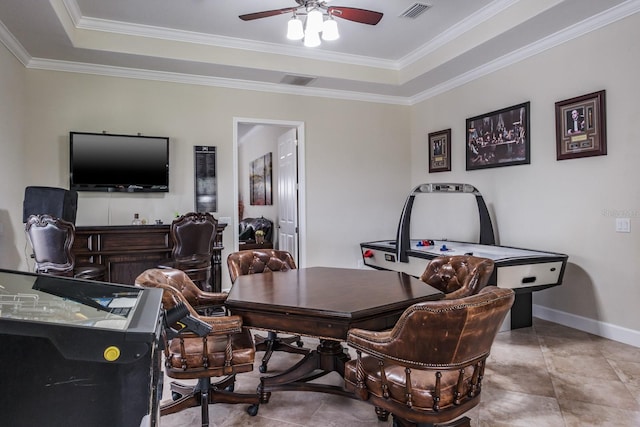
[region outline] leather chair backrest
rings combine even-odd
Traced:
[[[212,255],[212,249],[216,235],[217,221],[213,216],[207,213],[196,213],[192,212],[181,216],[173,221],[170,230],[170,235],[173,243],[172,256],[173,260],[194,259],[210,259]]]
[[[432,286],[445,293],[445,299],[454,299],[476,294],[487,285],[494,268],[494,263],[491,259],[471,256],[469,255],[457,255],[455,256],[443,256],[435,258],[430,262],[421,277],[422,281]]]
[[[415,304],[405,310],[391,332],[391,342],[384,343],[384,358],[412,364],[417,368],[464,365],[470,362],[488,355],[492,344],[506,314],[513,304],[514,292],[510,289],[487,286],[480,293],[462,299],[433,301]],[[358,347],[357,333],[349,335],[349,344]],[[376,354],[376,344],[366,343],[366,352]]]
[[[73,269],[75,264],[75,260],[71,250],[73,244],[75,232],[75,228],[73,224],[64,220],[48,215],[31,215],[27,220],[25,227],[27,236],[33,249],[37,272],[45,272],[68,273],[69,276],[73,275]]]
[[[290,252],[271,249],[265,249],[263,250],[248,250],[231,253],[227,259],[227,263],[232,283],[236,280],[238,276],[259,273],[263,273],[275,271],[285,271],[297,268],[294,260]]]
[[[181,293],[180,288],[184,287],[184,283],[189,282],[195,286],[183,271],[175,269],[149,269],[140,274],[135,280],[135,286],[158,288],[163,289],[162,305],[165,310],[169,310],[181,302],[185,303],[190,313],[197,318],[199,315],[195,310],[186,296]]]
[[[271,242],[272,240],[273,222],[263,217],[258,218],[245,218],[239,222],[239,241],[255,240],[255,232],[260,230],[264,232],[265,241]]]

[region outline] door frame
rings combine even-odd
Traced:
[[[297,129],[297,160],[298,182],[297,202],[298,218],[298,265],[301,269],[306,266],[306,188],[304,122],[296,121],[275,120],[238,117],[233,117],[233,196],[234,204],[232,226],[233,224],[234,247],[234,251],[238,251],[239,233],[238,225],[239,221],[238,212],[239,177],[238,152],[238,124],[261,125],[270,126],[268,125],[284,126]]]

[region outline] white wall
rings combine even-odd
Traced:
[[[166,194],[126,194],[80,193],[77,225],[129,224],[135,211],[150,220],[161,219],[167,223],[177,214],[193,210],[193,145],[217,145],[219,211],[214,215],[232,217],[237,206],[233,206],[233,117],[244,117],[269,120],[301,121],[305,123],[307,242],[306,265],[328,265],[356,268],[360,259],[359,242],[394,236],[400,208],[409,182],[409,125],[408,107],[208,87],[37,70],[26,70],[25,101],[29,108],[25,119],[28,123],[23,140],[28,162],[19,161],[26,171],[24,185],[46,185],[68,187],[68,131],[132,133],[170,137],[170,192]],[[231,224],[224,233],[225,257],[233,247],[233,228],[238,224]],[[223,289],[229,277],[224,273]]]
[[[26,162],[23,146],[24,137],[23,132],[26,111],[24,102],[25,70],[18,60],[0,44],[0,187],[0,268],[15,268],[21,265],[26,246],[26,242],[22,220],[22,203],[25,177],[23,173],[23,167]]]
[[[412,111],[412,182],[463,181],[478,187],[494,214],[494,223],[502,245],[561,252],[569,255],[569,266],[562,286],[535,293],[534,302],[547,316],[562,315],[566,321],[587,323],[599,333],[613,324],[624,334],[626,328],[636,331],[635,342],[639,345],[640,318],[637,307],[640,296],[638,261],[640,257],[640,202],[638,186],[640,179],[640,129],[637,125],[640,115],[638,68],[640,63],[636,42],[639,37],[640,13],[628,18],[417,105]],[[531,100],[531,164],[465,172],[465,119]],[[556,151],[554,102],[605,89],[606,93],[608,155],[604,156],[556,161]],[[427,174],[427,133],[452,127],[452,172]],[[615,233],[615,210],[631,220],[631,233]]]

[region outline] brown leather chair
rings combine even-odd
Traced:
[[[175,269],[150,269],[139,275],[135,281],[136,286],[162,288],[163,292],[163,308],[168,310],[183,302],[192,316],[203,321],[212,326],[212,331],[204,337],[188,332],[183,332],[168,343],[165,336],[165,369],[168,376],[175,379],[198,379],[197,385],[187,385],[176,382],[171,383],[173,401],[161,404],[160,411],[161,415],[171,414],[195,406],[201,406],[202,426],[209,426],[208,405],[216,403],[249,403],[253,409],[251,415],[255,415],[258,409],[259,397],[258,393],[248,394],[234,393],[235,374],[252,371],[255,355],[255,348],[250,332],[242,326],[242,318],[238,316],[224,316],[212,317],[200,316],[178,289],[190,289],[190,285],[185,286],[190,280],[186,273]],[[211,377],[225,377],[216,383],[211,382]],[[220,293],[216,296],[221,299],[226,299],[226,294]]]
[[[32,247],[36,273],[71,277],[101,281],[105,279],[106,268],[102,265],[91,263],[76,263],[74,255],[71,250],[75,236],[75,227],[73,223],[48,215],[30,215],[25,225],[26,235]]]
[[[514,300],[514,293],[511,289],[488,286],[477,294],[456,300],[440,300],[416,304],[405,310],[393,329],[383,332],[353,329],[348,332],[347,344],[356,349],[357,358],[348,362],[345,367],[345,387],[359,398],[375,406],[379,419],[387,420],[389,413],[393,414],[395,426],[405,427],[426,424],[440,424],[456,419],[479,403],[485,364],[495,337]],[[470,426],[469,417],[463,417],[449,425]]]
[[[297,268],[294,260],[289,252],[271,249],[265,249],[261,250],[246,250],[232,253],[227,256],[227,263],[232,284],[239,276],[244,275],[260,273],[270,273],[274,271],[285,271]],[[304,348],[300,336],[280,337],[276,332],[268,331],[267,337],[259,335],[254,336],[257,351],[265,351],[259,371],[263,373],[267,372],[267,365],[272,355],[273,351],[282,351],[299,354],[306,354],[309,350]],[[297,347],[293,346],[292,343],[296,343]]]
[[[429,263],[421,277],[422,281],[432,286],[445,293],[445,299],[454,299],[476,294],[486,286],[494,269],[494,263],[492,259],[478,257],[467,255],[458,255],[456,256],[443,256],[435,258]]]
[[[170,229],[170,236],[172,243],[171,259],[158,262],[158,268],[172,268],[184,271],[199,288],[206,291],[211,291],[211,268],[214,242],[216,234],[217,221],[210,213],[198,213],[190,212],[175,219],[172,223]]]
[[[184,271],[176,269],[170,269],[168,268],[163,270],[163,274],[173,280],[168,280],[166,284],[174,287],[180,291],[191,307],[200,315],[208,315],[206,316],[225,314],[224,303],[227,297],[227,293],[219,292],[210,292],[204,291],[199,288],[193,282]]]

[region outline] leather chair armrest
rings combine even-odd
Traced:
[[[242,331],[242,318],[239,316],[232,316],[210,317],[201,316],[200,319],[213,327],[211,334],[216,335],[223,335],[231,333],[238,333]]]
[[[227,298],[228,294],[226,293],[219,293],[205,292],[203,291],[194,296],[194,297],[197,302],[197,308],[204,306],[218,306],[223,305]]]
[[[383,359],[386,355],[385,347],[393,341],[392,330],[380,331],[373,331],[355,328],[348,330],[347,343],[354,348],[368,354],[370,354]]]

